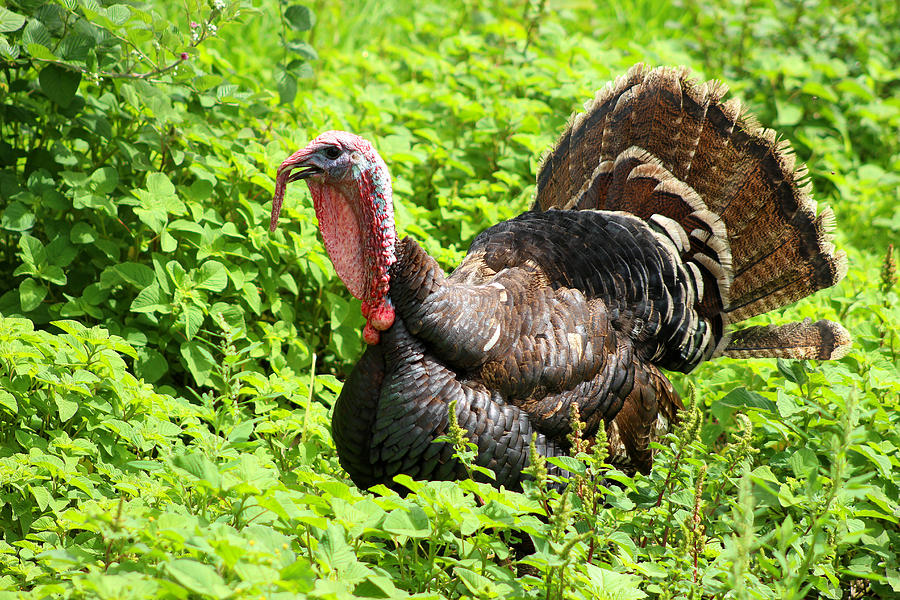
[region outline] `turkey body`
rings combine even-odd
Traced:
[[[599,92],[585,113],[576,116],[541,166],[534,208],[479,234],[462,263],[449,276],[411,239],[361,243],[365,248],[391,246],[395,252],[386,263],[387,298],[363,303],[364,315],[388,309],[389,315],[345,383],[334,410],[333,433],[341,464],[359,487],[389,484],[398,473],[422,479],[452,479],[466,476],[448,443],[434,441],[448,431],[448,410],[453,400],[458,421],[478,448],[476,463],[495,472],[497,485],[520,488],[532,438],[537,451],[546,456],[567,454],[571,407],[575,404],[589,438],[605,423],[612,463],[646,472],[652,465],[651,443],[667,431],[683,404],[662,370],[689,371],[702,362],[723,354],[739,357],[837,358],[849,349],[849,336],[841,326],[826,320],[732,331],[732,324],[779,307],[836,283],[846,271],[846,258],[830,244],[831,211],[818,214],[787,147],[744,115],[736,101],[722,102],[722,85],[691,82],[685,69],[648,69],[639,65]],[[352,177],[322,161],[309,168],[308,152],[285,168],[305,167],[327,185],[369,172],[357,169]],[[333,253],[323,224],[323,236],[342,279],[357,281]],[[328,141],[352,157],[352,147],[339,136]]]
[[[614,457],[649,468],[649,438],[653,429],[665,429],[682,404],[654,361],[673,366],[701,359],[712,347],[701,347],[704,326],[692,327],[687,310],[679,321],[672,313],[687,306],[684,268],[637,218],[623,213],[556,211],[527,213],[484,231],[474,242],[467,259],[449,277],[409,238],[403,240],[391,274],[391,296],[399,317],[378,345],[370,346],[346,383],[335,409],[332,432],[344,467],[360,487],[387,482],[398,472],[421,478],[444,479],[463,476],[448,444],[431,442],[447,432],[449,400],[456,399],[457,420],[478,447],[478,465],[494,469],[498,483],[517,488],[528,460],[531,437],[536,434],[536,449],[547,457],[566,453],[571,403],[577,403],[589,435],[596,432],[600,421],[610,421],[609,432],[613,438]],[[655,344],[656,339],[682,342]]]

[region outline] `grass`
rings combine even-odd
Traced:
[[[586,2],[362,3],[314,3],[305,10],[268,2],[155,4],[103,10],[92,4],[14,2],[0,16],[0,85],[8,97],[1,110],[0,263],[10,284],[0,307],[0,594],[25,598],[494,597],[525,598],[891,598],[900,592],[898,490],[900,308],[889,243],[899,240],[900,21],[896,2],[876,2],[863,12],[835,1],[633,2],[602,7]],[[842,284],[784,310],[776,319],[833,318],[854,335],[854,351],[835,363],[719,360],[673,380],[691,407],[681,427],[660,446],[652,474],[632,477],[605,466],[603,456],[584,453],[565,462],[574,479],[564,494],[542,477],[522,494],[471,482],[405,482],[411,493],[355,489],[337,463],[329,428],[331,407],[361,348],[361,317],[325,257],[305,191],[291,191],[279,233],[265,233],[275,164],[322,129],[345,127],[375,140],[395,179],[398,224],[448,268],[456,264],[478,231],[529,206],[536,168],[569,116],[599,87],[637,62],[689,65],[699,77],[724,79],[765,124],[776,127],[809,166],[816,198],[838,214],[838,245],[849,253],[850,271]]]

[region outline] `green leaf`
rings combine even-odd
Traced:
[[[32,278],[26,278],[19,286],[19,296],[21,309],[25,312],[29,312],[38,307],[47,295],[48,291],[47,287],[39,283]]]
[[[203,311],[198,307],[194,305],[187,305],[183,307],[182,318],[181,319],[185,326],[185,334],[188,340],[192,340],[198,332],[205,318]]]
[[[141,207],[135,207],[134,211],[141,221],[147,225],[153,232],[160,233],[167,222],[167,213],[160,205],[149,205]]]
[[[182,344],[180,350],[181,355],[189,371],[194,378],[197,384],[202,386],[207,384],[209,380],[209,376],[215,363],[213,358],[209,351],[198,343],[191,341]]]
[[[558,467],[574,474],[584,475],[586,472],[586,467],[583,462],[573,457],[566,456],[549,457],[547,460]]]
[[[803,83],[802,91],[806,94],[816,97],[818,97],[813,99],[821,99],[830,102],[837,102],[838,98],[831,87],[832,86],[826,86],[819,82],[813,81],[808,81]]]
[[[154,199],[162,200],[176,195],[176,191],[174,186],[165,174],[156,172],[157,173],[150,173],[147,177],[147,188]]]
[[[0,406],[4,407],[10,411],[15,416],[18,412],[18,405],[15,397],[9,392],[5,390],[0,390]]]
[[[227,438],[232,444],[236,444],[246,442],[253,433],[255,425],[254,421],[249,420],[238,424],[228,433]]]
[[[777,124],[783,126],[789,126],[796,125],[803,117],[803,106],[795,103],[786,101],[776,100],[777,120]]]
[[[27,234],[23,234],[20,240],[21,256],[25,264],[38,269],[47,263],[47,259],[46,251],[42,243],[36,238]]]
[[[0,36],[0,57],[4,58],[10,61],[16,60],[20,54],[20,48],[16,45],[10,45],[6,38]]]
[[[212,596],[218,598],[226,598],[232,596],[232,592],[221,577],[212,566],[189,559],[176,559],[166,564],[165,569],[179,584],[191,592],[203,597]]]
[[[284,15],[285,19],[292,28],[297,31],[306,31],[312,28],[315,23],[315,15],[308,7],[301,5],[290,5],[285,11]]]
[[[92,191],[100,195],[104,195],[113,193],[118,185],[119,179],[117,170],[112,167],[106,166],[97,169],[92,173],[89,179]]]
[[[168,253],[174,252],[177,248],[178,244],[177,240],[170,234],[167,228],[163,228],[160,233],[160,247],[163,252]]]
[[[202,453],[195,453],[187,455],[180,455],[173,458],[172,461],[175,466],[184,470],[195,476],[198,479],[207,483],[214,489],[221,489],[221,477],[217,466]]]
[[[164,356],[156,350],[151,348],[143,348],[138,350],[138,358],[135,364],[135,375],[150,383],[158,381],[168,370],[168,364]]]
[[[159,284],[155,282],[140,291],[132,303],[130,309],[133,312],[144,313],[157,312],[168,314],[172,312],[172,307],[171,302],[167,295],[161,290]]]
[[[72,320],[60,320],[53,322],[53,324],[80,341],[85,341],[90,331],[80,322]]]
[[[252,311],[259,316],[261,312],[262,305],[259,291],[255,283],[249,281],[244,283],[242,287],[243,297]]]
[[[39,509],[42,511],[46,510],[54,498],[48,489],[42,487],[30,486],[30,490],[37,503]]]
[[[596,592],[607,598],[615,598],[619,600],[639,600],[648,596],[639,587],[641,583],[641,578],[635,575],[617,572],[586,562],[586,568]]]
[[[96,239],[96,230],[89,224],[79,220],[72,228],[69,234],[71,242],[78,244],[88,244],[93,243]]]
[[[845,79],[836,85],[838,90],[854,96],[864,101],[869,101],[873,99],[873,93],[870,87],[856,80],[850,79]]]
[[[495,587],[493,582],[489,579],[471,570],[457,565],[453,570],[459,581],[473,594],[477,597],[493,597],[497,595],[491,593]]]
[[[75,95],[81,80],[81,73],[51,64],[42,69],[39,75],[39,83],[44,94],[54,102],[64,108],[68,107]]]
[[[773,402],[763,397],[757,393],[749,390],[743,387],[732,389],[726,396],[713,403],[726,407],[742,409],[753,409],[771,412],[775,412],[777,406]]]
[[[320,547],[319,552],[325,560],[326,564],[333,570],[344,570],[357,561],[346,540],[346,534],[343,528],[335,524],[331,524],[326,531],[324,536],[320,543]]]
[[[798,412],[802,412],[802,408],[789,394],[785,393],[783,389],[779,388],[777,391],[777,395],[776,404],[778,412],[781,417],[786,418]]]
[[[139,289],[143,289],[152,284],[155,280],[155,275],[153,269],[143,264],[132,262],[125,262],[105,269],[101,274],[100,283],[104,288],[109,288],[122,283],[126,283]]]
[[[412,538],[425,538],[429,536],[431,532],[431,528],[427,515],[422,508],[417,505],[413,505],[406,509],[396,509],[390,512],[386,517],[383,523],[382,528],[386,531],[395,535],[401,535]]]
[[[184,267],[177,261],[171,260],[166,265],[166,270],[177,289],[186,290],[191,287],[188,283],[188,274]]]
[[[25,17],[9,10],[3,7],[0,7],[0,32],[7,33],[16,31],[22,27],[26,21]]]
[[[389,576],[374,575],[370,575],[353,590],[354,596],[368,598],[402,598],[407,596],[396,587]]]
[[[138,47],[150,41],[154,38],[153,32],[142,27],[137,26],[128,28],[125,36],[130,43]]]
[[[275,74],[276,85],[279,93],[279,100],[281,104],[289,104],[293,102],[297,93],[297,81],[294,75],[286,69],[279,67]]]
[[[132,12],[128,6],[123,4],[113,4],[106,9],[107,16],[111,21],[117,25],[123,25],[131,18]]]
[[[777,367],[780,373],[788,380],[799,385],[802,385],[806,383],[808,379],[803,363],[800,361],[790,361],[778,358],[776,362]]]
[[[58,414],[60,421],[64,423],[74,416],[78,410],[79,404],[76,402],[65,399],[61,396],[55,396],[55,402],[57,406]]]
[[[36,59],[50,61],[57,60],[57,57],[51,52],[49,48],[44,45],[36,43],[29,43],[24,46],[29,54]]]
[[[58,285],[65,285],[67,278],[64,272],[59,266],[53,265],[48,265],[38,273],[39,277],[45,280]]]
[[[196,287],[216,292],[220,292],[224,290],[227,284],[227,272],[224,266],[220,263],[216,261],[207,261],[201,267],[195,277],[195,283]]]
[[[96,41],[94,37],[79,33],[71,33],[61,40],[59,48],[62,55],[66,60],[84,62],[90,51],[96,46]]]
[[[151,460],[135,460],[124,463],[126,466],[135,469],[143,470],[152,472],[161,470],[165,468],[164,464]]]
[[[53,42],[52,37],[50,33],[40,20],[36,19],[30,19],[22,33],[21,41],[31,51],[31,46],[41,47],[52,56],[49,49]]]
[[[299,585],[296,591],[305,592],[312,590],[314,582],[318,579],[317,573],[313,569],[308,562],[298,561],[291,561],[287,566],[282,569],[279,574],[283,580],[291,582],[295,585]]]
[[[246,327],[244,319],[244,312],[240,307],[224,302],[217,302],[210,308],[209,313],[213,318],[217,325],[219,325],[219,319],[224,320],[226,326],[231,328],[233,332],[244,332]]]
[[[147,176],[146,189],[135,189],[131,192],[139,199],[139,206],[134,208],[135,214],[155,232],[160,234],[168,219],[169,214],[179,215],[184,213],[186,209],[184,204],[178,197],[170,180],[163,173],[152,173]]]
[[[306,60],[315,60],[318,58],[318,54],[312,46],[305,42],[301,41],[297,41],[288,43],[288,50],[293,53],[300,56]]]
[[[813,451],[804,447],[793,451],[788,459],[788,463],[791,467],[794,474],[798,479],[807,478],[818,469],[819,465],[818,459]]]
[[[35,220],[35,216],[26,205],[18,201],[12,201],[3,212],[2,220],[0,224],[6,230],[18,232],[30,230],[34,226]]]
[[[883,477],[887,480],[892,480],[892,468],[890,458],[884,454],[879,452],[869,445],[858,444],[851,447],[851,449],[861,454],[870,460],[878,469]]]

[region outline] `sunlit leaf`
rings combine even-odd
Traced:
[[[228,279],[225,267],[220,263],[216,261],[206,261],[200,268],[195,277],[195,285],[199,288],[217,292],[221,292],[226,287]]]
[[[0,32],[7,33],[16,31],[22,27],[25,23],[26,17],[0,6]]]

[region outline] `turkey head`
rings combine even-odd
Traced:
[[[386,165],[368,141],[351,133],[340,131],[327,131],[287,158],[278,169],[269,231],[276,229],[287,183],[304,179],[309,187],[325,247],[338,275],[351,294],[362,301],[361,310],[367,322],[364,331],[364,339],[369,345],[378,343],[381,331],[388,329],[394,323],[395,313],[389,298],[390,267],[395,261],[395,233],[390,175]]]

